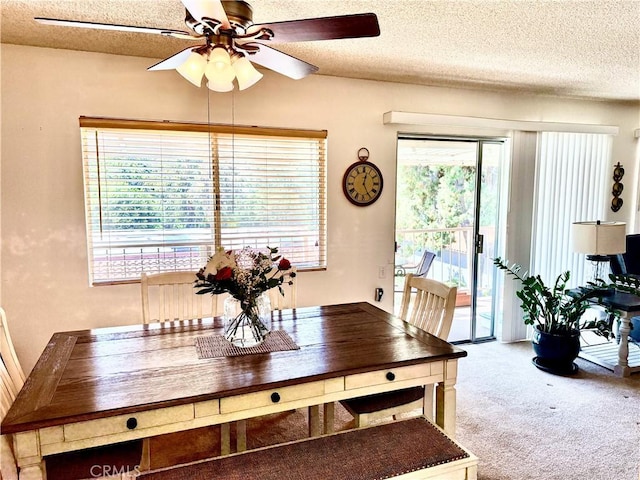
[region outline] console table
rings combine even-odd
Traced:
[[[640,315],[640,297],[628,293],[616,292],[612,295],[605,296],[593,301],[601,305],[620,311],[620,326],[616,341],[612,341],[591,345],[582,345],[579,356],[587,360],[614,371],[619,376],[626,377],[635,372],[640,372],[640,349],[633,346],[630,352],[628,337],[631,327],[631,318]]]

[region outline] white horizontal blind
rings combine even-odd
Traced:
[[[326,242],[324,225],[325,209],[324,203],[325,193],[325,164],[316,159],[325,157],[324,143],[303,141],[298,138],[247,138],[239,145],[238,139],[220,135],[218,140],[220,175],[221,242],[225,247],[240,248],[246,244],[258,248],[266,246],[279,246],[299,268],[324,265],[324,253],[320,262],[320,246]]]
[[[90,276],[92,283],[127,281],[139,279],[141,271],[152,272],[199,269],[217,247],[238,248],[248,245],[258,248],[277,247],[298,269],[326,267],[326,237],[325,154],[326,132],[248,128],[160,122],[142,122],[81,118],[81,126],[85,181],[85,196]]]
[[[573,222],[604,219],[607,198],[607,188],[608,182],[607,167],[610,163],[611,147],[611,135],[593,134],[545,132],[538,135],[538,147],[534,222],[533,226],[532,265],[532,272],[541,275],[544,281],[550,283],[562,272],[567,270],[571,272],[571,287],[583,284],[586,263],[584,255],[574,254],[571,247],[571,226]]]

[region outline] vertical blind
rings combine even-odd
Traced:
[[[610,163],[611,149],[611,136],[602,134],[563,133],[556,132],[541,132],[538,137],[538,146],[534,208],[534,226],[532,250],[532,272],[541,275],[545,282],[552,282],[562,271],[571,270],[571,286],[583,285],[586,264],[584,256],[573,253],[571,247],[571,226],[572,222],[604,219],[607,197],[607,168]]]
[[[89,268],[92,283],[128,281],[140,278],[140,273],[200,269],[217,247],[232,249],[248,246],[256,248],[277,247],[298,269],[326,267],[326,131],[295,130],[217,125],[101,119],[80,117],[83,156]]]

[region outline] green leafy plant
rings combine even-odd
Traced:
[[[611,336],[611,324],[608,320],[596,319],[582,319],[590,304],[589,300],[603,296],[609,288],[621,288],[631,293],[637,292],[640,282],[634,286],[633,280],[623,276],[612,276],[613,284],[608,284],[601,280],[595,283],[590,283],[585,287],[572,290],[567,289],[567,284],[570,278],[570,272],[566,271],[558,275],[552,287],[547,286],[539,275],[530,275],[526,272],[522,273],[522,267],[517,264],[510,265],[505,261],[498,257],[493,262],[496,266],[521,283],[522,287],[515,293],[521,301],[521,306],[524,312],[524,323],[535,327],[544,332],[560,334],[582,329],[592,329],[597,333],[608,338]],[[619,315],[614,311],[606,310],[608,314]]]

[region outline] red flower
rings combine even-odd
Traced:
[[[216,272],[215,276],[215,280],[220,280],[218,281],[230,279],[232,276],[232,270],[230,267],[226,266]]]
[[[281,270],[288,270],[291,268],[291,264],[289,260],[285,258],[282,258],[279,263],[278,265],[278,269]]]

